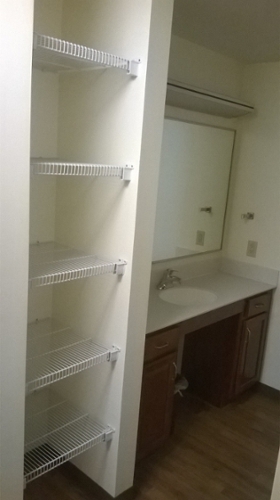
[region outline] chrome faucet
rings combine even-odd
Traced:
[[[158,291],[159,290],[163,290],[174,286],[175,283],[180,284],[181,284],[181,280],[177,275],[176,277],[173,273],[177,272],[176,270],[172,269],[167,269],[164,273],[161,280],[157,286]]]

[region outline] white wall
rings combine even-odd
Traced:
[[[143,358],[147,317],[154,223],[156,206],[156,197],[163,123],[167,73],[167,65],[170,41],[172,15],[173,9],[173,0],[153,0],[152,6],[145,101],[142,136],[136,218],[130,296],[126,353],[125,377],[123,387],[122,410],[122,416],[120,432],[121,438],[119,446],[117,492],[123,491],[125,476],[121,469],[125,468],[133,477],[136,446],[136,441],[140,396],[142,381]]]
[[[280,231],[279,224],[280,200],[280,63],[251,64],[244,69],[242,95],[243,100],[249,100],[254,103],[256,110],[254,114],[240,119],[238,128],[235,152],[235,164],[232,177],[229,209],[227,221],[227,235],[224,247],[225,255],[230,258],[280,270]],[[278,290],[275,295],[270,324],[264,365],[262,377],[262,382],[273,387],[280,389],[279,355],[280,351],[280,315],[279,311],[280,295]],[[247,240],[253,240],[258,242],[257,257],[251,258],[246,256]],[[245,221],[241,219],[241,214],[249,211],[255,213],[255,219],[251,221]]]
[[[168,74],[168,78],[180,81],[191,85],[210,90],[214,92],[238,98],[240,97],[243,69],[244,65],[229,58],[216,53],[206,48],[174,35],[171,35],[171,41]],[[165,109],[165,116],[171,118],[218,127],[232,129],[236,128],[237,119],[230,119],[174,107],[167,105]]]
[[[206,48],[174,35],[172,35],[170,51],[169,68],[169,78],[218,93],[231,96],[238,98],[240,94],[243,64]]]
[[[1,416],[0,455],[0,500],[21,500],[23,495],[23,461],[24,427],[25,369],[25,360],[27,313],[28,253],[29,180],[30,164],[29,138],[30,132],[30,95],[31,73],[33,0],[10,0],[0,3],[1,63],[1,88],[0,105],[1,127],[0,139],[1,189],[1,279],[1,330],[0,334],[1,354],[0,367],[1,371],[0,404]]]

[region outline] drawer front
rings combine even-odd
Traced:
[[[151,361],[159,358],[171,352],[177,351],[179,337],[179,333],[177,328],[172,328],[146,337],[145,349],[144,362]]]
[[[262,313],[268,311],[270,306],[271,294],[267,293],[250,299],[247,304],[246,309],[245,318],[249,318]]]

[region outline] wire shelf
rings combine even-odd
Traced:
[[[123,180],[127,181],[131,180],[131,173],[133,169],[132,165],[119,166],[115,165],[90,164],[88,163],[78,163],[54,161],[50,161],[39,159],[31,159],[31,168],[33,173],[39,175],[67,176],[106,177],[117,177]]]
[[[97,68],[111,67],[126,71],[130,76],[138,76],[139,61],[129,60],[118,56],[81,45],[45,35],[34,33],[33,44],[33,62],[36,67],[48,69],[52,71],[61,71],[77,69]]]
[[[39,286],[51,285],[74,280],[100,275],[111,273],[120,275],[124,273],[126,261],[120,259],[117,261],[108,261],[92,255],[86,255],[79,251],[51,242],[47,242],[30,245],[29,279],[30,283]]]
[[[75,334],[70,328],[64,328],[57,322],[49,318],[28,325],[27,350],[26,387],[26,393],[30,393],[34,391],[99,364],[108,361],[115,361],[120,351],[117,347],[110,349],[95,343],[90,339],[84,339]]]
[[[26,417],[24,476],[26,484],[31,481],[67,461],[98,444],[111,439],[114,431],[110,426],[106,426],[94,420],[87,414],[77,409],[66,401],[60,401],[56,397],[49,408]]]

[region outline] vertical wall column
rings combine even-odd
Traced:
[[[1,205],[0,209],[1,225],[1,355],[1,399],[0,404],[1,418],[1,465],[0,494],[1,500],[21,500],[23,495],[23,454],[25,379],[25,362],[27,311],[29,198],[29,154],[31,71],[32,43],[33,0],[6,0],[0,4],[1,36],[1,92],[0,99],[1,133],[0,161],[1,167]]]
[[[135,228],[128,324],[121,416],[120,435],[116,484],[116,493],[119,494],[127,488],[133,479],[140,397],[142,381],[143,358],[147,317],[153,241],[160,156],[164,116],[167,75],[173,8],[173,0],[153,0],[152,5],[144,109],[139,178]]]

